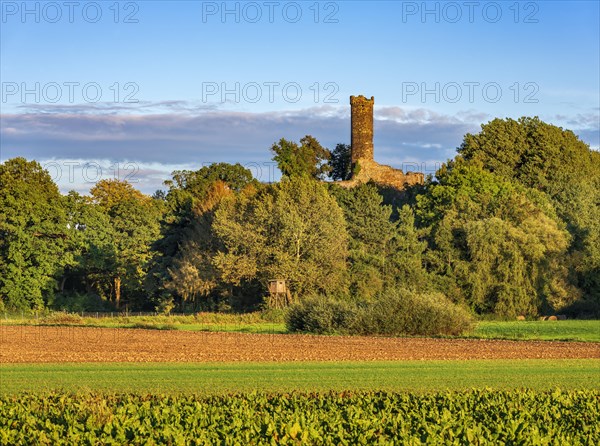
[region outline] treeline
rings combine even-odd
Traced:
[[[597,315],[600,308],[600,155],[568,131],[545,123],[536,118],[492,120],[477,134],[467,134],[456,155],[424,184],[399,192],[367,184],[348,190],[323,178],[347,179],[358,166],[350,166],[349,146],[340,143],[332,153],[308,135],[297,144],[283,139],[270,148],[284,176],[278,184],[261,184],[242,165],[216,164],[193,171],[176,171],[166,183],[167,190],[147,197],[124,181],[100,180],[85,197],[73,191],[64,197],[38,162],[15,158],[0,164],[0,311],[28,311],[48,308],[95,311],[104,309],[245,311],[264,306],[269,279],[285,279],[296,302],[325,296],[337,302],[374,303],[399,289],[411,296],[439,296],[475,313],[509,317],[556,313]]]

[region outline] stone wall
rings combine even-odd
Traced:
[[[405,173],[400,169],[396,169],[389,166],[380,164],[372,160],[364,158],[356,161],[355,166],[355,173],[351,180],[336,183],[343,187],[353,187],[371,181],[383,187],[391,187],[400,191],[405,189],[406,187],[424,183],[424,174],[419,172],[409,172]]]

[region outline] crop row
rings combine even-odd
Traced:
[[[77,394],[57,392],[43,395],[30,393],[0,397],[0,444],[82,444],[97,445],[120,444],[212,444],[235,445],[268,444],[505,444],[521,445],[534,444],[600,444],[600,390],[538,392],[527,390],[510,391],[472,390],[470,391],[424,394],[373,392],[307,394],[303,393],[279,394],[252,393],[222,396],[114,394]]]

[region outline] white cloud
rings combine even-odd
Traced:
[[[92,161],[108,168],[110,164],[136,163],[139,168],[139,189],[152,193],[168,178],[171,171],[181,167],[194,169],[213,162],[236,162],[250,166],[267,182],[272,174],[265,174],[271,159],[270,146],[281,138],[298,141],[305,134],[311,134],[327,147],[332,148],[338,143],[350,143],[350,111],[348,106],[321,106],[298,110],[257,113],[226,111],[183,101],[167,101],[126,107],[56,106],[30,107],[25,113],[0,115],[0,161],[17,156],[46,161]],[[486,115],[470,109],[450,116],[425,108],[383,107],[375,106],[375,157],[380,162],[402,168],[403,164],[435,166],[453,156],[465,133],[478,131],[481,123],[490,119]],[[565,116],[555,120],[572,123],[577,134],[594,147],[598,147],[598,125],[593,112],[589,115]]]

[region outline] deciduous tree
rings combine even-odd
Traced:
[[[27,310],[43,308],[48,297],[54,293],[58,285],[57,280],[61,275],[68,258],[64,256],[67,234],[67,221],[60,192],[47,171],[42,168],[38,162],[19,158],[14,158],[0,164],[0,305],[12,310]]]
[[[293,177],[253,195],[242,194],[238,197],[225,200],[216,212],[213,228],[225,248],[215,256],[215,264],[225,282],[234,285],[239,285],[244,282],[258,281],[265,286],[268,280],[281,278],[287,280],[294,294],[300,296],[313,292],[332,293],[344,292],[346,285],[347,234],[342,210],[328,193],[324,185],[305,177]]]
[[[300,145],[294,142],[283,139],[272,145],[271,150],[274,155],[273,159],[277,164],[283,175],[290,177],[304,176],[315,179],[324,179],[331,168],[328,162],[331,155],[328,149],[324,148],[314,137],[307,135],[300,140]]]

